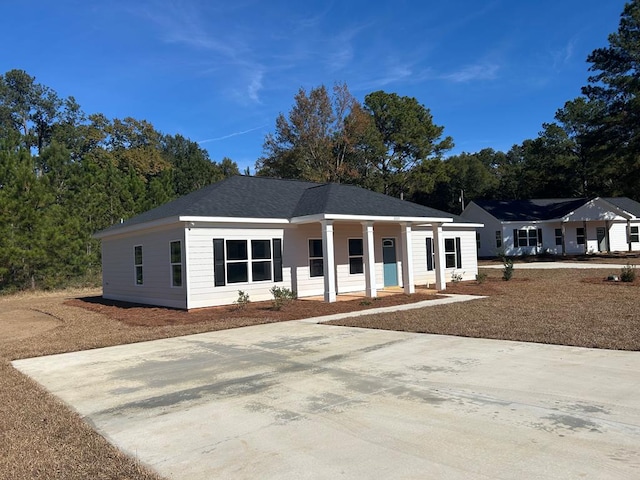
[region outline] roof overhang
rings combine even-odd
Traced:
[[[416,217],[394,216],[369,216],[359,215],[337,214],[317,214],[307,216],[295,217],[291,219],[291,224],[297,224],[314,223],[322,221],[366,222],[391,223],[431,224],[436,223],[442,224],[444,223],[451,224],[454,219],[445,217]]]
[[[174,216],[153,221],[138,223],[131,225],[124,225],[119,228],[111,228],[95,233],[92,237],[99,239],[119,235],[133,233],[139,231],[162,227],[177,224],[182,224],[186,227],[193,226],[204,223],[246,224],[254,225],[257,224],[283,225],[291,224],[289,219],[264,218],[228,217],[213,217],[191,216]]]

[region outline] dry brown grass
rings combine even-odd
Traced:
[[[446,293],[489,294],[489,298],[475,301],[383,315],[374,315],[331,322],[332,324],[415,332],[487,338],[599,348],[627,350],[640,350],[640,280],[634,283],[610,282],[603,280],[610,273],[620,274],[619,270],[516,270],[514,279],[508,282],[502,281],[500,270],[484,270],[489,276],[485,283],[467,282],[449,286]]]
[[[329,304],[299,301],[278,312],[270,310],[268,304],[254,303],[242,311],[229,307],[188,312],[129,305],[118,306],[94,301],[98,290],[0,297],[0,453],[0,479],[104,479],[159,480],[159,477],[120,452],[83,422],[81,418],[34,382],[11,367],[8,360],[154,339],[304,317],[409,302],[434,296],[408,298],[403,295],[384,298],[361,306],[362,300]],[[640,281],[633,285],[601,281],[609,273],[620,273],[615,270],[517,270],[511,282],[500,281],[501,271],[486,269],[490,279],[480,285],[470,282],[448,285],[448,293],[465,293],[491,295],[487,299],[404,312],[355,318],[337,324],[410,331],[632,350],[640,350]]]

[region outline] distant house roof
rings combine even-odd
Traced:
[[[635,217],[640,218],[640,203],[626,197],[603,197],[602,199],[627,212],[631,214]]]
[[[289,219],[323,214],[352,215],[374,217],[420,217],[453,219],[455,223],[469,223],[469,221],[454,215],[351,185],[327,183],[323,184],[301,181],[245,176],[234,176],[203,188],[105,229],[101,233],[109,232],[134,225],[174,217],[215,217],[269,219]]]
[[[551,220],[561,218],[573,212],[591,200],[587,198],[577,198],[573,199],[539,199],[517,200],[478,200],[473,202],[501,221],[538,221]],[[618,197],[614,198],[601,198],[614,206],[635,216],[640,218],[640,203],[634,201],[626,197]]]
[[[589,199],[581,198],[576,199],[540,199],[518,200],[478,200],[473,202],[485,210],[496,218],[502,221],[535,221],[556,219],[570,213],[586,203]]]

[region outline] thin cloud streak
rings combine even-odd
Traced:
[[[213,138],[197,141],[198,145],[199,144],[214,142],[219,141],[238,136],[253,132],[254,131],[259,130],[266,127],[268,125],[266,124],[250,129],[244,131],[234,132],[230,134],[224,136]]]

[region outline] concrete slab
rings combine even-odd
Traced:
[[[640,352],[623,352],[328,326],[297,321],[258,326],[13,362],[14,366],[35,379],[74,408],[115,444],[172,479],[290,479],[321,478],[555,479],[582,478],[607,479],[640,478]]]

